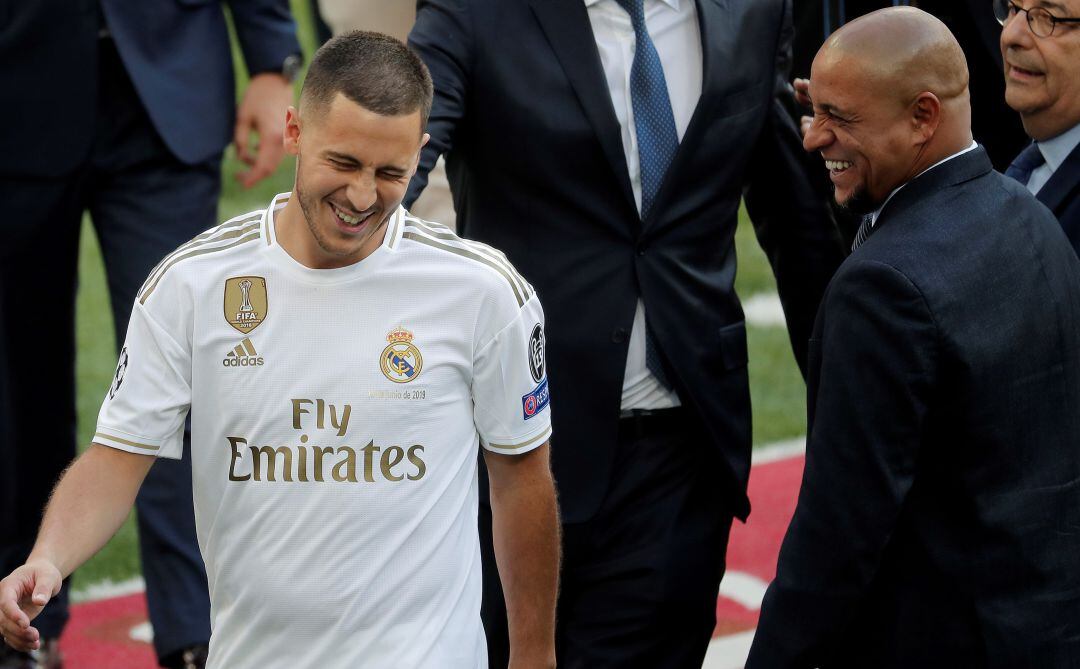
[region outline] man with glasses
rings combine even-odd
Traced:
[[[1056,215],[1074,248],[1080,254],[1080,0],[1026,0],[1019,4],[1010,0],[994,0],[994,12],[1002,27],[1000,44],[1005,65],[1006,102],[1020,114],[1026,133],[1034,140],[1014,161],[1006,173],[1019,181]]]

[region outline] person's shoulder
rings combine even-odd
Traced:
[[[185,278],[205,273],[208,267],[234,260],[237,254],[247,254],[259,248],[257,242],[265,238],[265,210],[255,210],[228,220],[221,224],[205,231],[183,244],[160,260],[147,277],[136,298],[144,305],[166,283],[183,282]]]
[[[502,300],[512,300],[521,308],[533,297],[535,290],[520,274],[502,251],[483,243],[461,237],[447,226],[418,218],[409,214],[404,214],[401,236],[401,252],[424,255],[429,263],[436,263],[446,270],[452,272],[462,288],[477,292],[481,295],[493,295]]]

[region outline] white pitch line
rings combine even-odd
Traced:
[[[701,669],[742,669],[749,652],[755,631],[750,629],[749,631],[717,638],[710,642],[706,656]]]
[[[805,454],[806,442],[806,436],[801,436],[792,439],[766,444],[752,451],[752,465],[761,465],[788,459]]]
[[[135,577],[119,582],[107,580],[85,586],[74,590],[71,595],[72,601],[76,603],[94,601],[139,593],[145,591],[145,580],[141,577]]]
[[[724,575],[719,588],[719,595],[736,602],[748,609],[759,610],[767,588],[769,584],[756,576],[744,572],[728,570]]]
[[[133,640],[149,644],[153,642],[154,635],[152,626],[149,621],[145,621],[129,629],[129,637]]]
[[[752,295],[742,302],[744,314],[748,324],[764,327],[786,326],[786,322],[781,302],[777,293],[760,293]]]

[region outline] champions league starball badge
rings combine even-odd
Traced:
[[[538,322],[532,329],[528,346],[528,351],[530,372],[534,381],[539,383],[544,378],[545,372],[545,339],[543,329]]]
[[[414,334],[400,326],[387,334],[387,339],[390,343],[382,352],[380,359],[380,368],[385,377],[396,383],[405,383],[415,380],[421,371],[423,362],[420,351],[412,342]]]

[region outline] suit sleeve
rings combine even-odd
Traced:
[[[451,150],[455,133],[465,114],[473,59],[472,46],[473,26],[469,3],[465,0],[418,0],[416,21],[408,39],[408,45],[417,52],[430,70],[434,86],[434,96],[427,131],[431,138],[422,150],[418,168],[410,183],[404,202],[406,208],[410,208],[427,184],[429,173],[440,156]]]
[[[845,643],[839,638],[877,571],[913,481],[937,367],[938,329],[920,291],[902,274],[885,264],[865,262],[845,269],[831,287],[823,309],[824,326],[821,341],[812,342],[812,354],[820,354],[820,371],[812,380],[811,426],[804,474],[796,510],[780,551],[777,575],[766,594],[747,669],[808,668],[827,663],[831,646]]]
[[[844,256],[837,230],[828,207],[828,196],[811,180],[813,165],[808,154],[803,150],[797,127],[787,111],[792,93],[787,80],[791,57],[792,26],[789,0],[784,0],[777,40],[774,97],[766,122],[756,144],[747,175],[744,194],[748,212],[759,241],[768,258],[776,279],[796,359],[805,376],[806,370],[806,345],[824,289]]]
[[[280,70],[282,63],[288,56],[301,53],[295,22],[290,11],[288,0],[228,0],[239,43],[249,74]]]

